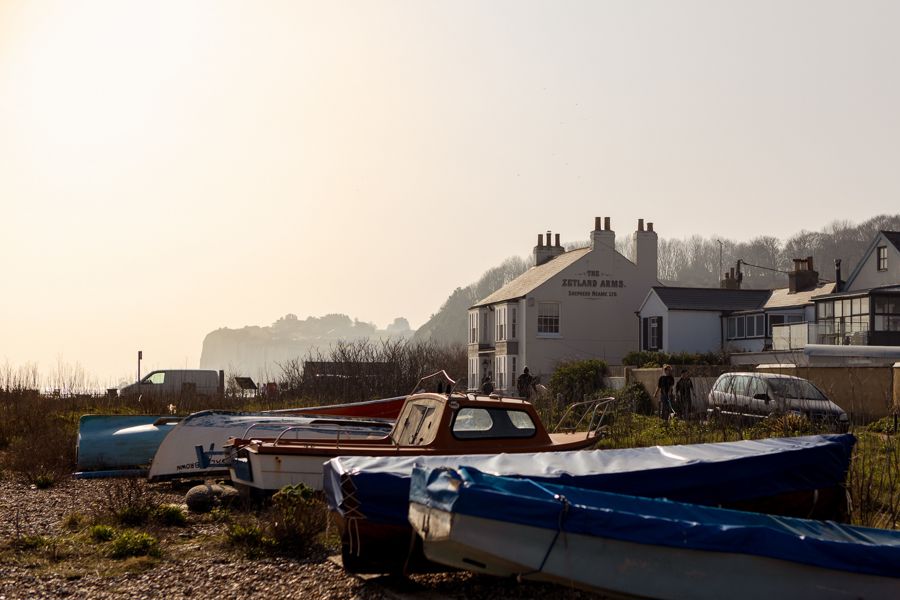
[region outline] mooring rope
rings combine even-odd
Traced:
[[[564,495],[553,493],[539,483],[532,480],[528,481],[554,498],[553,499],[559,501],[562,506],[558,515],[557,528],[552,540],[548,547],[538,568],[535,570],[515,575],[517,580],[520,584],[523,578],[533,574],[542,572],[557,541],[563,528],[563,523],[571,506],[568,500]]]

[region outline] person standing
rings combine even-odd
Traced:
[[[529,398],[532,390],[535,386],[534,378],[530,374],[529,369],[526,365],[523,372],[517,379],[517,390],[519,397],[527,399]]]
[[[489,371],[485,376],[482,381],[482,392],[489,395],[494,391],[494,385],[492,379],[492,372]]]
[[[661,419],[667,421],[674,412],[673,400],[675,380],[672,374],[672,367],[667,364],[663,366],[663,375],[658,378],[658,385],[654,395],[659,401],[659,415]]]
[[[684,420],[689,420],[693,414],[693,406],[692,402],[693,392],[693,384],[691,379],[687,370],[683,369],[679,378],[675,385],[676,402],[679,416]]]

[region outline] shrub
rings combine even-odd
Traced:
[[[549,384],[550,389],[554,396],[562,398],[570,402],[576,402],[593,395],[604,387],[604,379],[608,372],[607,364],[603,360],[591,359],[562,363],[558,365],[551,378]]]
[[[876,433],[893,434],[898,433],[898,424],[896,416],[890,415],[882,418],[872,423],[867,426],[867,431]]]
[[[116,531],[112,526],[100,524],[92,526],[89,530],[89,534],[92,540],[96,542],[106,542],[111,540],[115,537]]]
[[[33,550],[45,547],[50,544],[49,538],[41,535],[24,535],[16,538],[11,545],[19,550]]]
[[[34,414],[29,413],[29,421],[24,427],[22,435],[11,438],[4,459],[4,466],[7,470],[40,489],[48,488],[69,475],[73,471],[76,436],[74,430],[70,429],[58,415]]]
[[[272,536],[281,549],[291,551],[304,551],[317,542],[319,535],[325,531],[327,523],[327,510],[319,495],[311,488],[303,484],[286,486],[273,495],[272,500],[273,505],[272,509],[274,520],[272,527]]]
[[[62,527],[70,531],[77,531],[83,528],[87,521],[87,516],[77,512],[72,512],[65,516],[62,522]]]
[[[818,432],[810,420],[803,415],[792,413],[773,415],[761,420],[754,428],[761,429],[759,437],[768,437],[773,436],[786,437],[812,434]],[[753,432],[751,437],[757,437]]]
[[[173,504],[163,504],[152,509],[152,518],[158,523],[165,526],[183,526],[187,524],[187,517],[185,512],[180,505]]]
[[[156,495],[150,489],[145,479],[119,479],[105,489],[105,494],[100,503],[100,510],[117,522],[123,525],[130,526],[142,525],[147,522],[160,503]]]
[[[631,383],[616,394],[617,398],[625,405],[629,407],[635,413],[645,415],[652,415],[654,411],[651,397],[643,385],[639,383]]]
[[[312,489],[302,484],[284,487],[272,496],[271,505],[268,509],[254,517],[246,517],[229,522],[226,531],[227,540],[233,545],[243,547],[250,556],[265,553],[303,554],[318,543],[321,534],[325,531],[327,524],[327,510],[319,494]]]
[[[160,552],[158,540],[147,533],[130,531],[124,531],[113,539],[110,550],[110,556],[113,558],[124,558],[132,556],[159,556]]]
[[[248,557],[253,558],[263,554],[267,554],[277,549],[275,540],[266,534],[264,526],[258,518],[244,518],[228,522],[226,533],[226,537],[230,544],[242,548]]]
[[[622,358],[622,365],[647,368],[652,367],[658,367],[664,364],[683,365],[722,365],[727,364],[727,355],[710,352],[706,353],[673,353],[642,351],[631,351]]]

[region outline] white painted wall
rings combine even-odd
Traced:
[[[872,250],[862,261],[860,269],[853,280],[847,282],[847,287],[844,291],[851,291],[864,290],[876,287],[891,285],[896,285],[900,280],[900,251],[889,241],[879,234],[879,238]],[[887,246],[887,271],[877,271],[877,246]]]
[[[560,361],[597,358],[612,364],[620,364],[623,355],[639,348],[639,323],[636,312],[652,287],[659,284],[654,272],[639,267],[618,253],[611,244],[597,244],[591,252],[528,294],[523,304],[523,335],[519,336],[524,349],[520,345],[520,355],[524,355],[527,362],[520,362],[520,369],[527,365],[533,375],[541,376],[545,384]],[[537,336],[538,305],[542,302],[560,302],[560,336]],[[566,280],[597,281],[597,286],[574,287],[566,284]],[[602,281],[622,281],[623,287],[601,286]]]
[[[670,310],[667,318],[663,318],[663,330],[664,350],[668,352],[693,352],[697,353],[714,352],[721,350],[721,320],[719,311],[702,311]]]

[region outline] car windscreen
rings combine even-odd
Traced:
[[[787,399],[798,399],[827,400],[820,390],[809,382],[802,379],[786,379],[774,378],[769,380],[769,383],[775,393],[780,396]]]

